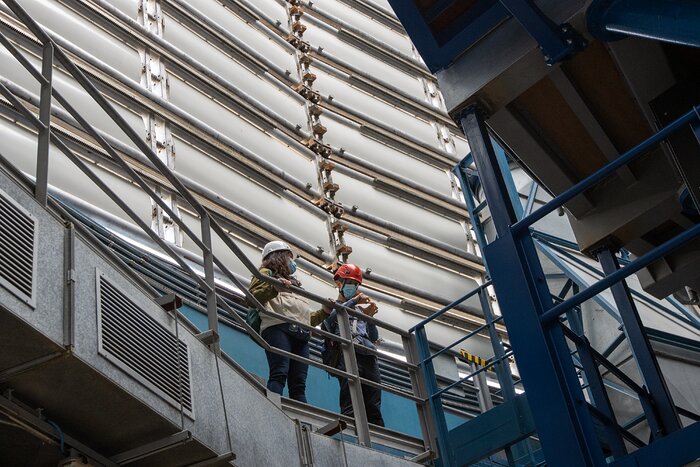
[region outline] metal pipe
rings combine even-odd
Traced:
[[[430,237],[387,220],[361,210],[354,205],[347,213],[358,218],[387,229],[408,238],[425,244],[444,251],[456,256],[460,257],[479,264],[483,264],[483,259],[471,253]]]

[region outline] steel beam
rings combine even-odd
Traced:
[[[42,75],[45,81],[41,82],[40,99],[39,119],[44,126],[38,129],[38,139],[35,194],[37,200],[42,206],[47,207],[48,187],[48,172],[50,139],[51,127],[52,83],[54,50],[52,42],[46,42],[43,47],[42,56]]]
[[[116,455],[112,456],[111,460],[120,465],[128,464],[154,455],[192,441],[192,434],[188,431],[182,431],[172,435],[143,445]]]
[[[480,109],[475,106],[471,106],[460,116],[460,122],[469,144],[489,206],[498,235],[502,236],[509,230],[509,226],[517,222],[518,218],[515,210],[508,198],[508,186],[499,167],[499,161],[490,140],[489,134]]]
[[[654,438],[667,435],[682,428],[680,423],[676,409],[654,353],[649,342],[636,306],[625,281],[623,280],[611,286],[611,291],[624,326],[624,331],[629,343],[632,354],[636,362],[643,381],[650,394],[663,433],[651,433]],[[597,251],[597,257],[606,276],[616,273],[619,269],[619,262],[611,249],[605,248]]]

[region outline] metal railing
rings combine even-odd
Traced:
[[[223,310],[265,350],[325,370],[334,375],[348,379],[354,413],[355,428],[360,444],[371,446],[370,431],[362,396],[361,385],[372,386],[410,400],[417,404],[425,446],[429,452],[433,449],[434,439],[429,421],[423,380],[418,363],[418,341],[413,333],[376,319],[329,299],[293,286],[287,289],[320,305],[327,305],[338,310],[340,336],[312,327],[268,310],[251,294],[240,280],[213,251],[212,238],[215,234],[254,277],[277,286],[284,286],[280,281],[262,274],[220,224],[216,215],[200,203],[195,196],[124,119],[96,86],[37,22],[14,0],[2,0],[37,39],[43,48],[41,73],[37,70],[4,34],[0,33],[0,41],[9,52],[41,85],[38,118],[10,89],[11,83],[0,80],[0,93],[38,133],[38,142],[35,193],[36,200],[44,206],[48,204],[49,148],[51,142],[97,186],[161,249],[205,292],[208,321],[208,330],[197,336],[216,353],[220,352],[218,340],[218,307]],[[157,204],[201,251],[204,277],[197,273],[184,257],[171,245],[158,236],[119,195],[104,182],[64,141],[51,127],[53,98],[109,156],[113,162]],[[152,167],[165,177],[172,191],[186,201],[200,219],[201,236],[197,235],[169,206],[106,138],[82,116],[52,84],[54,59],[66,70],[136,146]],[[217,291],[214,280],[216,268],[244,294],[246,300],[262,313],[288,323],[293,323],[316,334],[341,343],[346,371],[340,370],[271,346],[254,331]],[[368,380],[359,376],[355,354],[356,345],[351,338],[349,316],[362,319],[401,336],[407,362],[381,353],[381,358],[408,372],[411,380],[411,392],[405,391],[393,386]],[[363,352],[378,356],[378,351],[363,346]],[[156,293],[152,287],[148,287],[149,292]]]

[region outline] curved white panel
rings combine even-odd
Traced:
[[[373,187],[351,177],[336,172],[333,179],[341,187],[335,198],[349,206],[357,205],[359,209],[396,224],[458,248],[466,250],[467,240],[464,230],[460,224],[388,194],[380,191]]]
[[[327,249],[329,240],[325,220],[316,216],[298,205],[266,189],[217,160],[212,158],[181,140],[176,138],[176,167],[178,172],[183,174],[218,194],[222,197],[244,208],[281,229],[315,246],[321,246]]]
[[[137,51],[98,28],[87,20],[55,2],[48,2],[40,0],[23,0],[22,5],[35,20],[55,33],[128,76],[133,80],[139,82],[141,61]]]
[[[131,141],[119,128],[116,124],[72,77],[59,70],[53,69],[53,85],[68,102],[96,128],[105,132],[111,136],[130,146],[136,147]],[[0,48],[0,54],[3,64],[0,74],[7,79],[31,92],[38,97],[40,87],[37,81],[26,71],[22,65],[3,48]],[[139,135],[144,135],[145,127],[141,116],[133,113],[121,106],[113,103],[118,112]],[[28,59],[37,69],[41,69],[40,61],[32,56],[27,56]],[[62,108],[54,99],[51,105]]]
[[[458,275],[411,257],[364,239],[353,234],[346,234],[347,243],[353,248],[352,261],[364,268],[370,268],[379,275],[388,277],[410,286],[450,300],[455,299],[478,286],[474,280]],[[471,299],[465,304],[478,307],[478,299]]]
[[[336,57],[371,75],[376,76],[420,100],[425,100],[424,88],[419,79],[404,72],[378,59],[355,47],[344,42],[335,35],[309,23],[308,28],[304,35],[304,40],[308,41],[314,48],[320,47],[332,57]]]
[[[361,90],[355,88],[346,82],[318,69],[314,68],[313,72],[317,75],[317,79],[314,83],[314,89],[320,91],[322,95],[331,96],[343,104],[385,124],[388,129],[395,129],[419,139],[434,147],[439,148],[437,131],[430,123],[372,96]]]
[[[122,12],[128,15],[134,19],[137,19],[138,15],[138,4],[136,0],[110,0],[110,4]]]
[[[88,200],[94,205],[123,219],[133,222],[112,200],[85,175],[55,146],[51,144],[49,159],[49,184],[84,200]],[[37,136],[3,119],[0,119],[0,153],[18,168],[33,177],[36,170]],[[150,198],[138,188],[125,180],[86,161],[89,168],[94,172],[113,190],[137,213],[139,217],[150,225],[151,207]]]
[[[171,21],[165,31],[165,39],[215,72],[245,94],[250,96],[278,114],[280,118],[296,125],[306,125],[307,120],[303,105],[288,94],[282,91],[276,86],[256,74],[211,45],[177,22]],[[174,101],[175,92],[171,93]]]
[[[213,1],[207,1],[205,2],[198,2],[192,6],[205,15],[211,23],[216,23],[228,32],[252,48],[259,54],[284,69],[296,72],[296,66],[294,54],[280,46],[280,44],[271,39],[272,32],[259,29],[254,27],[235,14],[234,12],[217,2]]]
[[[265,14],[274,22],[272,23],[278,22],[278,28],[284,31],[289,31],[288,22],[288,17],[286,9],[282,3],[275,0],[245,0],[240,3],[251,5]]]
[[[321,10],[341,19],[348,24],[367,35],[373,37],[379,41],[388,45],[407,56],[411,57],[413,54],[411,41],[407,36],[400,34],[345,4],[336,0],[314,0],[314,4]]]
[[[259,128],[244,120],[232,111],[175,77],[171,74],[171,102],[206,124],[213,128],[304,182],[316,185],[316,173],[312,162],[285,144],[273,138]]]
[[[351,126],[329,116],[322,121],[329,130],[324,137],[324,141],[336,148],[343,148],[354,155],[398,174],[447,195],[451,195],[451,190],[448,178],[445,171],[420,161],[382,143],[363,135],[357,126]]]

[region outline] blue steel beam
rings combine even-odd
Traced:
[[[491,213],[492,218],[499,236],[503,235],[510,230],[510,226],[518,221],[517,212],[510,201],[510,192],[506,181],[500,169],[500,163],[492,144],[480,109],[476,106],[470,106],[465,112],[461,114],[459,119],[470,146],[471,151]]]
[[[637,310],[624,279],[611,287],[612,293],[624,325],[623,329],[643,380],[651,396],[663,433],[651,433],[654,437],[666,435],[682,428],[674,404],[647,336]],[[619,265],[613,252],[606,248],[598,252],[597,256],[606,275],[613,274],[619,270]]]
[[[594,0],[586,13],[588,29],[596,38],[605,41],[612,41],[621,39],[630,35],[666,42],[700,48],[700,9],[696,0]]]
[[[539,317],[552,306],[549,289],[532,240],[529,235],[514,235],[510,227],[517,219],[502,173],[481,115],[472,106],[460,119],[470,146],[499,237],[484,248],[484,254],[509,332],[510,343],[516,355],[521,376],[546,458],[551,465],[584,466],[604,466],[605,460],[562,330],[557,326],[543,327]]]

